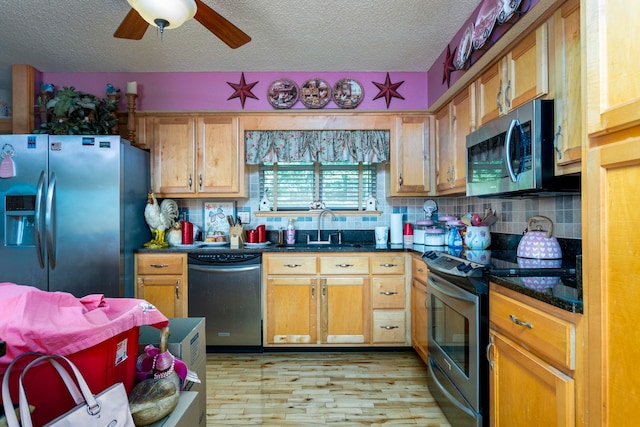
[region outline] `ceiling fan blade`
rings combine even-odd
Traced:
[[[135,9],[131,8],[129,12],[123,20],[115,32],[113,37],[135,40],[141,40],[149,25],[140,15]]]
[[[197,5],[197,11],[194,18],[226,44],[233,49],[237,48],[249,42],[251,38],[241,30],[201,1],[202,0],[195,0]]]

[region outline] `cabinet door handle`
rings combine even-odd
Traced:
[[[380,291],[380,294],[383,295],[396,295],[399,293],[395,291]]]
[[[511,80],[508,80],[507,86],[505,90],[505,103],[507,107],[510,107],[511,105],[511,101],[509,97],[509,93],[511,86]]]
[[[399,181],[398,179],[399,186],[402,186],[403,184],[403,180],[402,173],[400,173],[399,176]]]
[[[192,185],[192,175],[190,172],[188,180],[188,186],[191,191]]]
[[[202,178],[202,174],[200,172],[199,177],[199,189],[202,190],[202,186],[203,182]]]
[[[348,264],[342,263],[344,264],[337,264],[335,265],[336,267],[345,268],[353,267],[353,264]]]
[[[398,265],[396,264],[389,263],[385,263],[383,264],[379,264],[380,267],[388,267],[388,268],[392,267],[396,267]]]
[[[300,267],[303,265],[299,264],[285,264],[282,266],[290,268],[295,268]]]
[[[562,136],[561,129],[561,125],[558,125],[558,129],[554,137],[553,145],[556,152],[559,160],[562,159],[562,152],[558,147],[558,141],[561,136]]]
[[[515,315],[511,314],[509,316],[512,322],[517,325],[526,327],[530,329],[534,328],[533,327],[532,323],[519,320]]]
[[[175,290],[176,299],[178,300],[180,299],[179,290],[180,286],[179,288],[179,281],[176,281]]]
[[[326,294],[327,288],[326,279],[321,279],[322,291],[322,297],[325,298],[327,294],[327,292]]]
[[[453,187],[455,184],[455,166],[451,166],[450,186]]]
[[[399,326],[389,325],[381,325],[380,328],[388,330],[396,329],[400,327]]]
[[[500,84],[499,90],[497,94],[496,100],[498,109],[501,114],[503,110],[501,101],[502,93],[502,84]]]
[[[486,348],[486,358],[489,364],[490,369],[493,370],[494,363],[491,357],[491,347],[494,345],[493,340],[493,335],[490,335],[490,338],[489,343]]]
[[[166,268],[170,265],[166,264],[150,264],[150,267],[157,268]]]
[[[417,266],[416,270],[421,273],[424,272],[422,268],[418,267]]]
[[[315,299],[315,280],[312,280],[311,283],[311,296],[312,300]]]

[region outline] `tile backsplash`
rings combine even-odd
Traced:
[[[554,236],[564,238],[581,239],[581,196],[550,196],[535,198],[512,198],[442,197],[407,198],[386,199],[384,195],[387,170],[380,165],[378,175],[378,192],[377,197],[382,215],[378,216],[363,215],[353,216],[338,216],[335,222],[323,218],[323,228],[349,230],[373,229],[377,225],[390,225],[391,213],[403,213],[405,222],[414,222],[425,217],[423,207],[424,202],[429,199],[433,200],[437,203],[438,209],[433,216],[448,214],[458,217],[468,212],[483,214],[489,206],[495,211],[499,219],[491,228],[492,232],[512,234],[522,234],[526,229],[528,219],[533,216],[542,215],[550,218],[554,224]],[[276,230],[281,227],[285,228],[291,215],[284,213],[282,217],[257,217],[252,214],[257,211],[260,199],[257,167],[252,166],[249,173],[250,185],[250,199],[236,201],[237,212],[250,212],[251,216],[250,229],[260,224],[266,224],[268,230]],[[196,199],[177,200],[182,212],[186,211],[191,222],[201,226],[203,222],[204,200]],[[309,215],[294,216],[298,230],[317,230],[317,213],[310,213]]]

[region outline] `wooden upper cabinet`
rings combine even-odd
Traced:
[[[422,196],[432,194],[433,170],[432,163],[434,148],[432,142],[433,138],[431,134],[433,116],[427,115],[401,116],[396,117],[396,137],[391,139],[390,164],[390,175],[389,196]]]
[[[195,183],[196,175],[195,126],[195,119],[191,117],[179,116],[175,117],[155,117],[153,127],[154,141],[152,149],[152,158],[151,175],[152,189],[158,194],[167,196],[178,194],[195,195],[196,191]]]
[[[197,167],[202,184],[197,187],[199,192],[211,194],[239,195],[244,184],[244,146],[238,141],[238,117],[225,116],[199,117],[197,123],[198,149],[197,154],[198,162]]]
[[[181,116],[159,116],[153,119],[152,172],[152,189],[161,196],[204,197],[246,197],[247,193],[245,181],[244,146],[238,141],[238,120],[237,116],[221,115]]]
[[[466,189],[466,136],[475,129],[475,85],[472,83],[459,94],[435,116],[437,151],[436,187],[438,195],[464,193]]]
[[[555,160],[556,168],[556,175],[579,172],[581,168],[581,151],[583,136],[581,78],[580,0],[569,0],[556,11],[553,18],[553,28],[554,64],[553,68],[554,76],[555,121],[556,125],[554,141],[556,152]]]
[[[638,43],[637,30],[629,30],[637,28],[637,22],[640,11],[640,3],[615,1],[593,0],[587,2],[584,17],[587,31],[584,32],[588,54],[586,58],[586,69],[588,98],[587,103],[587,133],[592,134],[633,126],[640,124],[640,80],[638,76],[639,63],[637,51]]]
[[[548,38],[546,22],[523,39],[509,52],[495,64],[487,69],[477,80],[477,109],[479,124],[483,124],[514,109],[530,100],[543,96],[548,92],[549,81],[548,70]]]

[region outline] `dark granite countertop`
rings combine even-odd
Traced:
[[[522,280],[532,278],[502,277],[489,275],[490,281],[499,285],[536,299],[565,310],[576,313],[583,313],[583,302],[579,296],[577,289],[563,283],[561,279],[555,286],[543,289],[538,289],[530,286]]]
[[[240,249],[233,249],[228,246],[209,246],[199,243],[188,246],[171,247],[164,249],[139,248],[136,252],[141,253],[183,253],[204,254],[217,252],[234,253],[328,253],[337,252],[341,253],[412,252],[425,253],[425,246],[417,245],[410,248],[386,246],[381,248],[374,244],[373,231],[345,232],[346,236],[343,240],[344,244],[320,245],[308,245],[302,241],[292,245],[277,245],[277,233],[268,233],[267,237],[272,243],[262,247],[244,247]],[[488,279],[499,285],[568,311],[578,313],[583,313],[581,270],[581,257],[576,255],[581,252],[581,241],[573,239],[559,239],[562,246],[562,250],[565,257],[573,262],[576,269],[576,278],[559,278],[557,285],[546,287],[533,284],[533,278],[513,277],[505,277],[488,274]],[[494,246],[498,246],[500,251],[513,251],[519,241],[520,235],[506,235],[492,234],[492,251],[496,250]],[[574,260],[578,259],[577,266]]]

